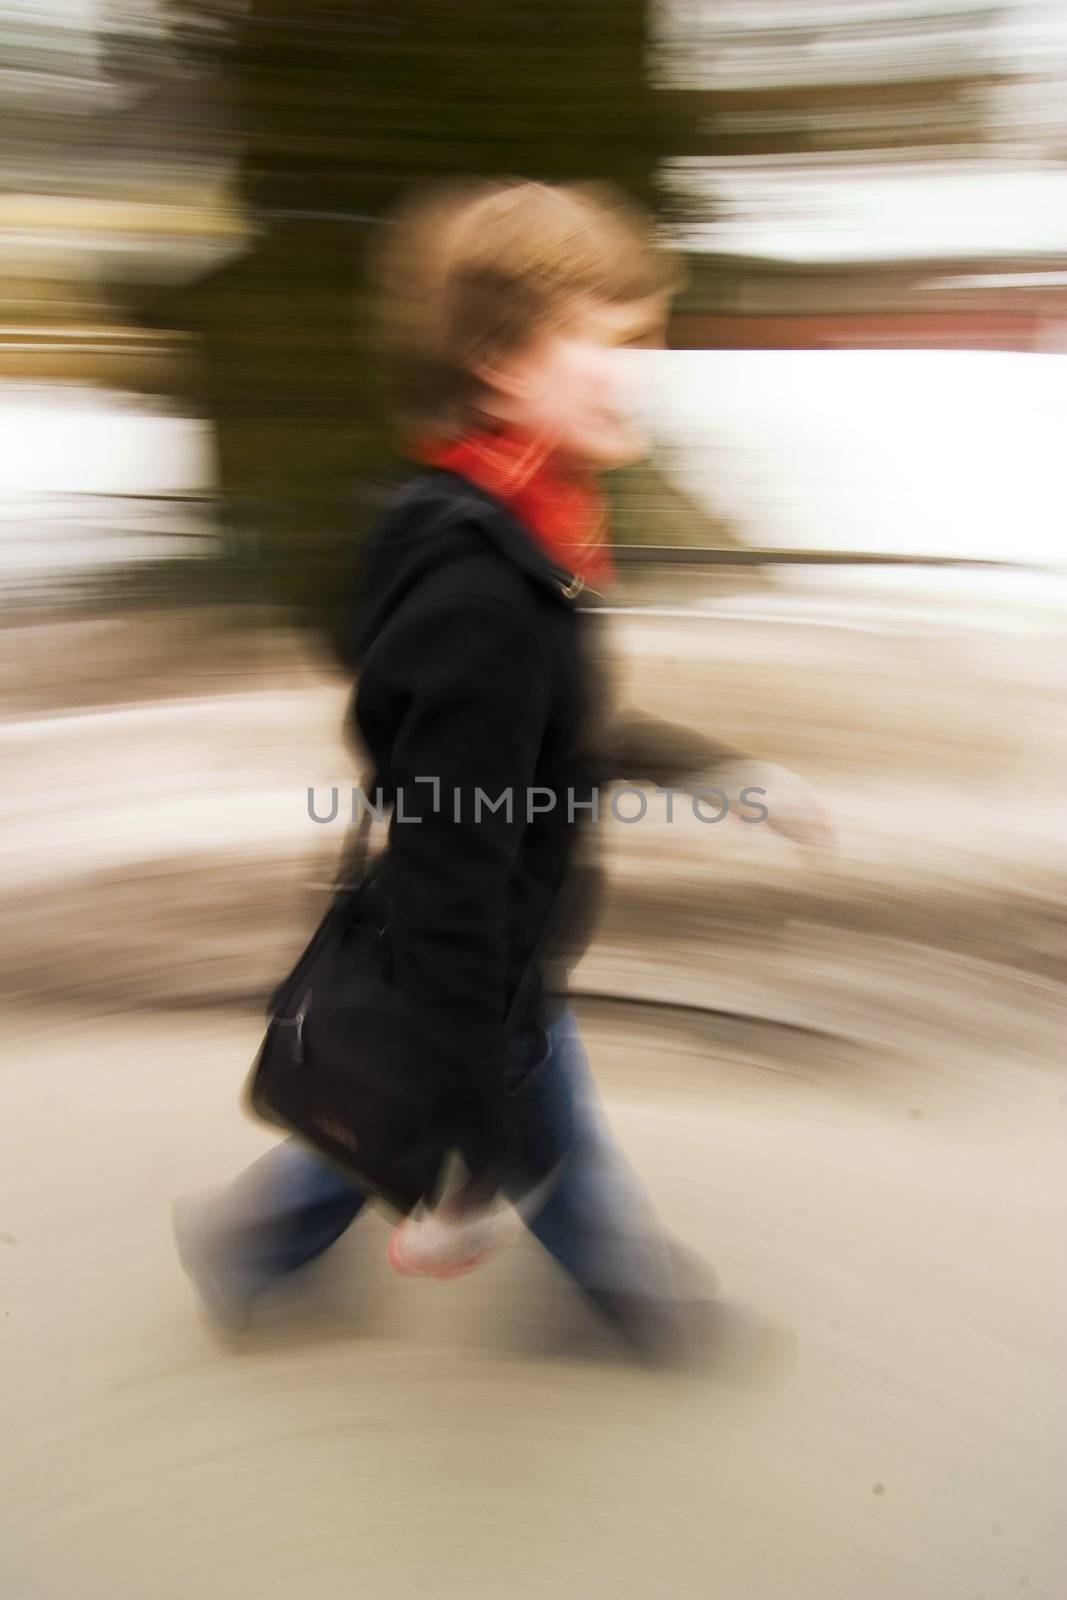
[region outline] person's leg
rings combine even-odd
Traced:
[[[182,1263],[191,1274],[214,1321],[233,1328],[244,1324],[252,1301],[275,1281],[318,1256],[339,1238],[363,1208],[365,1196],[337,1169],[296,1140],[286,1140],[249,1166],[218,1198],[184,1200],[175,1206],[175,1226]]]
[[[555,1147],[561,1158],[555,1181],[526,1223],[531,1232],[602,1313],[634,1343],[649,1351],[672,1348],[680,1339],[681,1295],[672,1247],[637,1176],[614,1139],[605,1118],[572,1013],[564,1009],[548,1029],[548,1051],[538,1065],[523,1071],[518,1089],[525,1116],[541,1135],[543,1149]],[[518,1172],[509,1187],[521,1209],[530,1174]]]

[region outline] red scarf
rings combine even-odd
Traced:
[[[592,586],[610,580],[615,573],[607,537],[606,501],[594,477],[568,472],[553,460],[549,448],[518,429],[473,432],[458,440],[426,441],[410,452],[428,464],[457,473],[503,501],[555,564]]]

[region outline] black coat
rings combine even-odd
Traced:
[[[645,717],[612,722],[595,649],[597,620],[570,573],[555,565],[501,502],[454,473],[432,470],[409,482],[383,516],[367,553],[359,604],[346,613],[339,640],[342,658],[358,675],[348,723],[374,762],[376,797],[393,808],[380,880],[395,992],[407,1021],[405,1047],[415,1052],[420,1076],[459,1108],[499,1106],[504,1075],[506,1014],[518,991],[524,1017],[539,1003],[541,968],[566,941],[574,952],[593,922],[598,876],[577,846],[597,830],[582,827],[593,788],[616,776],[668,779],[721,759],[723,747]]]

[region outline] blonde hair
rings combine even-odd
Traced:
[[[417,195],[387,224],[383,241],[371,265],[378,300],[378,336],[387,396],[403,431],[461,434],[477,414],[481,388],[474,367],[489,366],[543,332],[564,324],[580,296],[623,303],[678,289],[681,269],[656,239],[653,223],[640,209],[606,185],[557,186],[514,180],[450,186]]]

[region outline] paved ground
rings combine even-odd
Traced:
[[[701,1370],[669,1376],[633,1371],[596,1340],[528,1243],[479,1276],[451,1286],[407,1285],[383,1265],[384,1223],[370,1218],[306,1279],[304,1298],[278,1297],[243,1355],[220,1353],[199,1325],[167,1237],[170,1197],[227,1176],[270,1140],[236,1111],[235,1096],[260,1032],[255,1016],[191,1014],[105,1020],[58,1012],[15,1019],[0,1075],[0,1114],[12,1137],[2,1182],[4,1405],[2,1592],[18,1600],[379,1595],[601,1597],[605,1600],[777,1600],[1062,1597],[1066,1567],[1062,1519],[1064,1350],[1062,1079],[1049,1070],[964,1074],[781,1030],[712,1022],[698,1035],[593,1007],[586,1031],[616,1127],[676,1234],[716,1264],[723,1298],[719,1331]]]
[[[715,1264],[723,1293],[713,1339],[695,1371],[657,1376],[627,1367],[525,1242],[480,1276],[452,1285],[408,1285],[386,1269],[384,1222],[370,1217],[294,1293],[276,1296],[244,1354],[222,1354],[201,1328],[168,1238],[171,1198],[227,1177],[271,1140],[237,1109],[262,1018],[234,1001],[265,989],[312,907],[297,891],[335,852],[301,813],[306,782],[352,781],[336,746],[340,690],[300,674],[272,684],[202,661],[187,696],[175,699],[167,661],[102,627],[137,704],[122,708],[93,635],[35,634],[36,668],[0,678],[9,695],[0,857],[13,892],[0,916],[7,1023],[0,1061],[0,1337],[3,1341],[0,1591],[5,1600],[349,1600],[350,1595],[639,1600],[1063,1600],[1067,1585],[1062,1506],[1067,1287],[1063,1274],[1064,930],[1062,671],[1049,641],[837,635],[747,629],[716,649],[652,620],[630,641],[649,708],[685,718],[785,761],[807,751],[844,827],[841,857],[822,865],[757,832],[622,826],[604,836],[616,886],[598,944],[578,973],[582,986],[735,1010],[738,1017],[585,1002],[582,1021],[615,1126],[675,1234]]]

